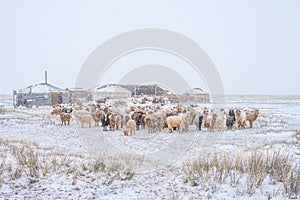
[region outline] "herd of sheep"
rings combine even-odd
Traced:
[[[139,104],[135,102],[130,105],[118,102],[112,105],[102,104],[91,104],[85,105],[81,104],[69,105],[54,105],[51,114],[53,116],[60,116],[60,118],[62,125],[69,125],[72,118],[78,123],[79,121],[83,129],[86,125],[91,128],[93,121],[96,127],[100,126],[103,127],[103,131],[111,131],[122,130],[125,136],[135,134],[136,130],[147,128],[148,133],[153,133],[167,128],[169,133],[170,133],[176,130],[180,133],[189,131],[189,125],[195,125],[197,130],[202,130],[203,126],[207,131],[212,131],[216,130],[221,132],[227,129],[231,129],[235,128],[242,129],[246,129],[246,122],[249,121],[249,127],[253,128],[253,123],[257,118],[259,114],[259,109],[235,109],[237,110],[230,109],[226,111],[223,109],[217,109],[215,110],[204,107],[196,106],[182,106],[178,105],[173,107],[168,107],[157,104]]]

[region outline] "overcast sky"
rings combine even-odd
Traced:
[[[33,1],[0,0],[0,65],[1,69],[0,78],[0,93],[11,93],[13,89],[20,89],[32,84],[43,82],[45,70],[48,70],[48,81],[58,87],[65,88],[74,86],[80,68],[91,52],[105,41],[118,34],[128,31],[141,28],[159,28],[172,30],[185,35],[199,44],[207,53],[214,63],[221,77],[226,94],[283,94],[300,95],[300,0],[294,0],[228,0],[186,1],[178,0],[166,1],[158,0],[144,1],[140,0],[132,1],[94,1],[88,0],[76,1],[72,0],[43,1],[39,0]],[[162,55],[153,56],[153,63],[160,64],[159,60]],[[135,57],[131,55],[127,63],[137,64]],[[151,57],[149,53],[144,53],[145,56]],[[112,81],[119,78],[112,76]],[[113,69],[118,70],[117,63]],[[175,59],[166,63],[174,63]],[[136,58],[140,60],[140,53]],[[188,66],[182,66],[188,70]]]

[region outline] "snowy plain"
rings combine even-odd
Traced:
[[[90,164],[87,160],[99,157],[135,156],[136,166],[131,166],[134,175],[128,179],[117,178],[110,181],[107,173],[79,170],[75,173],[62,170],[53,170],[39,178],[33,178],[21,170],[19,177],[14,179],[5,171],[0,172],[0,199],[121,199],[269,199],[289,199],[282,191],[284,186],[280,183],[272,184],[271,178],[266,177],[265,181],[250,195],[247,191],[246,177],[241,177],[239,187],[232,187],[227,179],[221,183],[214,186],[210,184],[201,184],[194,186],[184,180],[183,163],[188,160],[196,159],[202,156],[208,156],[228,154],[233,157],[245,154],[252,149],[258,149],[279,151],[288,154],[292,160],[293,165],[300,166],[300,139],[299,135],[300,123],[300,96],[230,96],[226,97],[225,109],[250,108],[256,108],[260,110],[260,114],[252,129],[247,126],[245,130],[227,130],[222,133],[218,132],[198,131],[194,125],[189,126],[189,132],[181,134],[177,132],[169,134],[166,129],[160,132],[148,134],[145,129],[137,131],[136,136],[124,137],[122,131],[103,132],[101,127],[83,128],[73,120],[70,126],[61,126],[58,119],[50,119],[56,123],[49,123],[49,115],[52,107],[27,108],[21,107],[14,109],[12,105],[11,95],[0,95],[0,107],[3,111],[0,115],[0,150],[1,155],[0,164],[3,163],[5,169],[16,166],[18,162],[7,147],[11,144],[22,145],[24,141],[38,153],[43,155],[47,152],[59,155],[62,160],[71,157],[69,165],[71,169],[82,167],[82,163]],[[299,193],[289,198],[300,198]],[[199,105],[210,107],[209,103]]]

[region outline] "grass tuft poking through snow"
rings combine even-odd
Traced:
[[[232,188],[237,188],[236,193],[242,195],[246,193],[251,197],[258,189],[263,190],[265,184],[269,184],[274,185],[279,184],[281,187],[280,191],[283,197],[293,198],[297,197],[300,184],[299,180],[300,176],[300,166],[293,164],[293,159],[289,154],[279,150],[269,150],[255,149],[249,151],[242,155],[241,154],[234,158],[227,154],[216,154],[211,157],[204,157],[197,159],[186,161],[183,164],[183,179],[185,183],[189,183],[193,186],[200,186],[205,188],[213,193],[216,193],[221,185],[229,183]]]
[[[23,140],[11,139],[5,139],[1,138],[0,141],[0,187],[5,183],[24,177],[29,179],[29,182],[34,182],[40,178],[46,178],[54,174],[64,175],[73,177],[74,184],[79,177],[87,176],[90,174],[99,174],[103,178],[103,184],[110,185],[115,180],[130,180],[134,175],[133,169],[138,163],[142,163],[142,158],[138,159],[137,158],[121,156],[117,157],[98,158],[86,157],[79,153],[75,153],[67,154],[63,152],[60,152],[50,148],[44,149],[39,147],[37,143]]]

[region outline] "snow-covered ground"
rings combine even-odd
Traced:
[[[192,186],[190,182],[185,181],[184,165],[185,161],[211,156],[229,154],[233,159],[252,150],[280,151],[290,155],[293,167],[300,164],[300,96],[230,96],[226,98],[226,108],[256,108],[260,109],[260,114],[252,129],[226,131],[222,133],[217,132],[197,131],[193,125],[189,127],[190,131],[182,134],[176,132],[169,134],[166,129],[161,132],[148,134],[146,130],[137,131],[136,135],[128,137],[123,136],[122,131],[103,132],[101,127],[83,128],[73,120],[70,126],[61,126],[59,120],[49,118],[51,107],[42,107],[29,109],[21,108],[13,109],[9,95],[0,95],[0,149],[1,155],[0,162],[5,170],[0,171],[0,199],[53,199],[57,198],[66,199],[202,199],[266,199],[270,196],[273,200],[287,198],[283,193],[284,187],[283,183],[272,183],[272,177],[266,176],[261,186],[254,189],[253,195],[248,192],[247,176],[242,176],[237,187],[230,185],[229,176],[222,182],[210,182]],[[48,170],[46,166],[40,167],[48,173],[37,176],[32,176],[30,171],[20,169],[18,178],[10,176],[10,172],[18,171],[18,152],[25,143],[25,151],[37,153],[41,157],[47,157],[52,167],[56,155],[62,164],[65,158],[69,159],[67,163],[63,163],[63,168]],[[85,164],[87,167],[95,166],[94,158],[103,158],[106,165],[117,169],[95,170],[85,170]],[[129,165],[133,176],[126,174],[126,169]],[[121,160],[127,160],[129,164],[111,162],[121,162]],[[299,193],[290,197],[300,198]],[[209,103],[204,105],[210,107]]]

